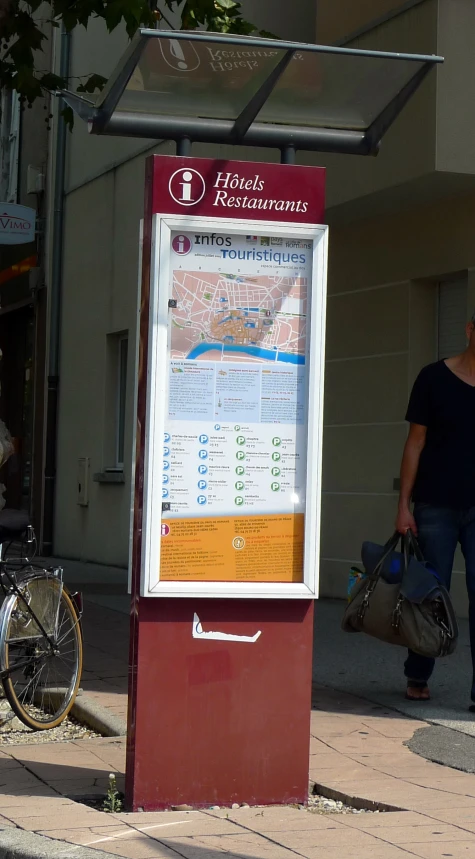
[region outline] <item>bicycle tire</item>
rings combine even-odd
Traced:
[[[81,627],[74,603],[60,581],[48,575],[38,575],[20,584],[24,593],[33,605],[38,618],[55,643],[57,653],[53,653],[47,639],[26,609],[24,601],[15,594],[8,597],[2,607],[0,618],[0,669],[8,673],[2,680],[4,691],[14,713],[25,725],[34,730],[47,730],[58,726],[66,718],[74,703],[81,678],[83,649]],[[42,618],[39,609],[45,606]],[[55,616],[52,621],[53,605]]]

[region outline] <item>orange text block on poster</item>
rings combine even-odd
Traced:
[[[173,519],[162,523],[160,581],[213,581],[303,582],[304,513],[261,516]]]

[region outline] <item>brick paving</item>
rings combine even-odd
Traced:
[[[372,814],[321,814],[289,807],[224,809],[195,812],[172,812],[107,814],[76,801],[74,797],[105,793],[109,772],[116,772],[119,788],[124,782],[125,738],[102,738],[36,745],[19,745],[0,748],[0,830],[14,827],[130,859],[219,859],[222,855],[230,859],[338,859],[347,854],[354,859],[447,859],[475,859],[475,774],[466,774],[425,760],[412,753],[404,744],[423,723],[352,695],[317,686],[314,690],[311,720],[310,780],[350,804],[358,799],[399,809]],[[121,718],[126,719],[127,654],[128,617],[88,602],[85,617],[85,668],[82,686],[86,694]]]

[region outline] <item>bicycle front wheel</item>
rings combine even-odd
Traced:
[[[19,585],[23,599],[16,595],[8,597],[3,607],[0,622],[0,666],[3,673],[3,685],[6,696],[14,712],[23,723],[34,730],[43,730],[56,727],[64,720],[73,705],[79,685],[82,668],[82,636],[77,612],[69,595],[57,579],[49,576],[39,576]],[[34,612],[44,631],[35,620],[30,609]]]

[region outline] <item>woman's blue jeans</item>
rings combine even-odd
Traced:
[[[415,503],[414,514],[418,530],[418,541],[426,561],[435,568],[448,589],[450,588],[453,563],[456,546],[459,541],[464,556],[466,569],[466,580],[469,602],[469,625],[473,672],[471,692],[471,697],[475,702],[475,507],[459,509],[438,507],[423,503]],[[434,668],[435,660],[409,651],[404,667],[405,676],[410,679],[427,682]]]

